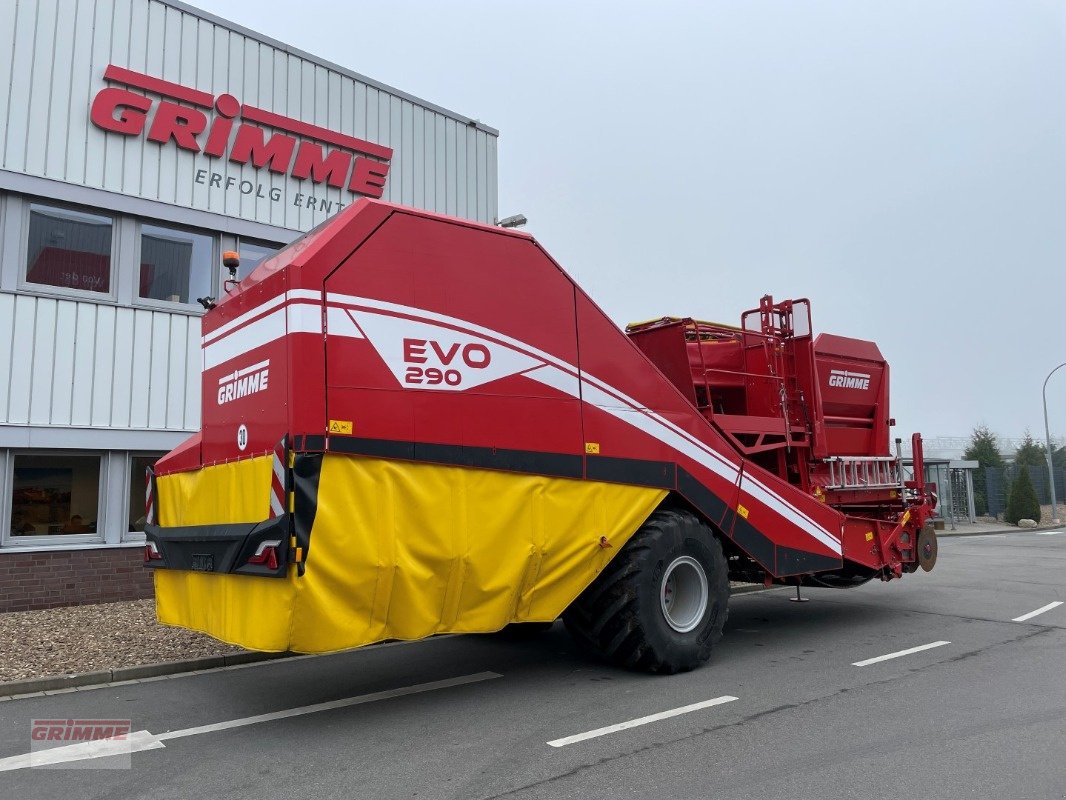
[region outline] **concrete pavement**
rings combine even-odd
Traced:
[[[0,703],[0,768],[12,768],[28,749],[31,718],[129,718],[151,748],[133,754],[131,770],[11,769],[0,777],[9,797],[85,798],[289,797],[398,798],[732,798],[979,797],[1008,793],[1012,797],[1066,797],[1066,766],[1056,754],[1066,740],[1066,605],[1054,606],[1022,622],[1011,621],[1065,598],[1066,536],[1042,531],[996,536],[944,537],[936,570],[849,591],[805,590],[812,603],[790,604],[788,588],[733,597],[726,636],[708,667],[681,676],[653,677],[622,672],[582,657],[560,627],[521,643],[494,637],[448,637],[320,657],[276,661],[233,669]],[[859,667],[855,663],[911,651]],[[65,766],[92,767],[91,759]]]

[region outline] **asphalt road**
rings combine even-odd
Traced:
[[[942,539],[937,570],[852,590],[805,590],[810,603],[788,603],[788,589],[734,596],[725,638],[707,667],[681,676],[655,677],[626,673],[585,659],[560,627],[526,642],[467,636],[392,645],[0,703],[0,797],[11,798],[331,798],[760,798],[1066,798],[1066,604],[1020,622],[1012,620],[1066,598],[1066,535],[1019,534]],[[133,753],[129,769],[88,769],[111,763],[100,759],[65,761],[61,769],[21,768],[30,746],[30,720],[42,718],[130,718],[142,751]],[[855,663],[935,643],[926,649],[860,666]]]

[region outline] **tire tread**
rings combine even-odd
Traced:
[[[707,660],[714,646],[720,639],[728,614],[729,589],[726,563],[721,543],[704,523],[690,512],[674,509],[659,509],[653,513],[615,558],[566,611],[563,616],[567,629],[580,645],[625,668],[663,674],[690,670]],[[645,582],[655,580],[655,571],[663,556],[693,538],[706,548],[711,568],[707,570],[710,594],[707,612],[711,627],[704,642],[672,646],[648,630],[649,615],[661,614],[661,609],[648,607],[647,591],[642,592]]]

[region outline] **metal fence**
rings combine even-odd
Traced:
[[[1003,468],[985,467],[985,484],[989,516],[1000,516],[1005,513],[1010,486],[1015,478],[1020,467],[1016,465],[1009,465]],[[1041,505],[1047,505],[1051,502],[1048,470],[1046,466],[1028,466],[1029,475]],[[1056,496],[1060,504],[1066,499],[1066,469],[1057,467],[1054,471]]]

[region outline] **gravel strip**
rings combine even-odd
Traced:
[[[240,648],[224,644],[202,634],[158,624],[155,618],[154,600],[143,600],[67,607],[0,614],[0,682],[102,670],[146,664],[244,652]]]

